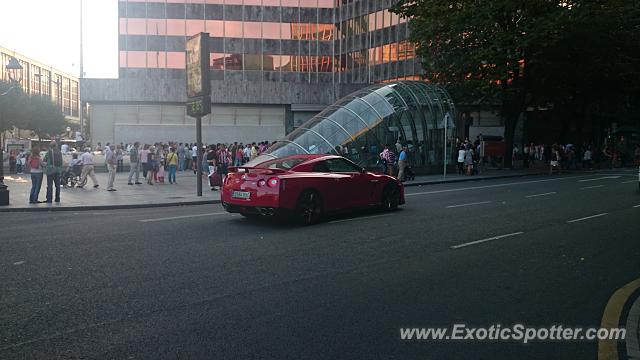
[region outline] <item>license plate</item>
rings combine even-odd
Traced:
[[[250,192],[242,191],[233,191],[232,196],[234,198],[246,199],[250,199]]]

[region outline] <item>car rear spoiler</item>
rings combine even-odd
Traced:
[[[239,166],[232,166],[234,167],[229,167],[228,171],[232,173],[237,173],[241,172],[248,173],[252,173],[264,175],[273,175],[286,173],[286,170],[283,169],[273,168],[245,167]]]

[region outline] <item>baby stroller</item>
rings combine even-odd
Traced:
[[[82,170],[82,164],[78,164],[68,168],[62,175],[61,178],[61,184],[65,187],[70,187],[72,188],[79,184],[80,182]]]
[[[405,167],[405,171],[404,178],[405,176],[405,181],[410,181],[415,180],[415,174],[411,167],[407,163],[407,166]]]

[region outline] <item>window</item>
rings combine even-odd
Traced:
[[[241,38],[242,36],[242,22],[240,21],[225,21],[224,25],[225,29],[225,35],[226,37],[230,37]]]
[[[166,20],[164,19],[148,19],[147,22],[147,34],[150,35],[166,35]]]
[[[192,36],[204,31],[205,29],[205,21],[203,20],[193,20],[189,19],[191,20],[186,20],[186,35],[188,36]]]
[[[184,52],[167,52],[167,68],[180,69],[185,69],[186,67],[186,57]]]
[[[132,35],[145,35],[146,31],[146,26],[145,19],[128,19],[127,22],[127,34]]]
[[[257,22],[244,22],[244,37],[247,38],[260,39],[262,35],[261,32],[261,23]]]
[[[334,158],[323,161],[319,163],[314,166],[314,171],[322,172],[343,173],[347,173],[360,172],[361,170],[359,167],[347,160],[339,158]]]
[[[185,20],[172,19],[168,19],[167,22],[167,35],[174,36],[184,36],[185,34]]]
[[[275,168],[288,170],[298,165],[306,160],[305,158],[293,158],[289,159],[279,159],[268,161],[257,166],[261,168],[266,168],[273,169]]]
[[[280,23],[269,22],[265,22],[263,23],[262,24],[262,38],[267,39],[280,39]]]
[[[205,25],[206,23],[206,27],[205,31],[209,33],[211,37],[223,37],[224,35],[224,22],[221,20],[206,20]]]

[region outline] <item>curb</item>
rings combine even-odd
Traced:
[[[221,200],[200,200],[196,201],[190,201],[170,203],[137,204],[107,205],[83,206],[57,207],[36,207],[14,208],[0,208],[0,213],[11,212],[38,212],[87,211],[108,210],[131,209],[156,208],[199,205],[220,204]]]
[[[13,212],[59,212],[64,211],[68,212],[77,211],[92,211],[109,210],[132,209],[157,208],[169,207],[201,205],[218,204],[222,202],[219,200],[198,200],[196,201],[190,201],[167,203],[135,204],[107,205],[74,206],[66,207],[55,207],[51,206],[45,207],[4,208],[0,208],[0,213]],[[466,177],[458,179],[448,180],[438,180],[418,182],[411,182],[403,184],[406,187],[410,187],[434,185],[441,184],[500,179],[521,177],[539,175],[543,175],[547,173],[539,172],[541,173],[500,175],[485,177]]]

